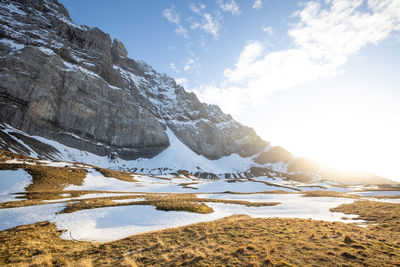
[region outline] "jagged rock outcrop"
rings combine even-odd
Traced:
[[[68,146],[91,152],[100,156],[113,155],[127,160],[154,157],[170,145],[166,130],[168,126],[181,141],[193,151],[210,159],[216,159],[234,153],[246,157],[259,153],[268,145],[250,128],[244,126],[232,119],[230,115],[224,114],[217,106],[201,103],[194,94],[186,91],[167,75],[158,73],[145,63],[128,58],[124,45],[99,29],[76,25],[72,22],[66,9],[55,0],[0,0],[0,26],[0,122],[8,124],[28,134],[42,136],[59,142]]]

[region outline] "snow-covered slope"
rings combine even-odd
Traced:
[[[190,174],[202,178],[238,178],[267,177],[280,180],[308,182],[310,187],[318,190],[319,182],[329,180],[345,183],[354,182],[362,184],[363,176],[367,184],[393,184],[394,182],[383,178],[363,173],[356,173],[352,176],[330,170],[311,170],[305,171],[301,169],[296,170],[290,169],[295,159],[283,160],[270,163],[257,163],[256,159],[261,155],[270,151],[272,147],[267,147],[255,156],[243,157],[237,154],[233,154],[214,160],[208,159],[201,155],[197,154],[180,141],[170,128],[166,130],[170,145],[164,151],[152,158],[141,158],[134,160],[123,160],[116,155],[112,156],[100,156],[92,153],[67,146],[56,141],[33,135],[29,135],[6,124],[0,124],[0,149],[5,149],[15,153],[25,154],[34,157],[61,161],[65,162],[69,161],[78,162],[114,169],[124,169],[140,173],[160,175],[170,174],[178,172],[182,174]]]
[[[221,158],[217,160],[210,160],[201,155],[197,154],[191,150],[178,139],[171,129],[167,128],[167,134],[170,142],[170,146],[155,157],[148,159],[137,159],[134,164],[137,169],[152,169],[169,167],[172,170],[186,170],[192,172],[208,172],[218,174],[243,172],[247,171],[254,163],[251,157],[243,158],[236,153]]]
[[[253,157],[244,158],[236,154],[223,157],[217,160],[211,160],[194,152],[181,142],[172,131],[168,128],[166,132],[169,138],[170,146],[155,157],[149,159],[145,158],[140,158],[136,160],[125,160],[118,158],[111,159],[106,156],[99,156],[92,153],[69,147],[55,141],[38,136],[31,136],[8,125],[3,125],[4,129],[0,129],[3,134],[3,138],[0,138],[0,147],[7,145],[10,152],[19,153],[24,149],[28,152],[23,153],[36,158],[43,156],[37,147],[49,146],[51,149],[47,148],[48,151],[44,158],[50,158],[54,160],[80,162],[93,165],[116,169],[120,168],[138,171],[143,173],[162,174],[175,172],[181,170],[187,171],[191,173],[211,173],[221,177],[226,173],[236,174],[246,172],[253,166],[258,165],[254,163]],[[6,145],[4,135],[10,139]]]

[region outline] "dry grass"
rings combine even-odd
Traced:
[[[170,211],[184,211],[198,213],[205,214],[214,212],[212,208],[203,203],[189,202],[182,201],[182,202],[177,201],[175,202],[165,202],[161,201],[159,202],[155,202],[151,204],[155,206],[157,210]]]
[[[52,259],[52,255],[50,254],[46,254],[38,256],[37,257],[33,259],[31,265],[36,266],[53,266]]]
[[[201,202],[205,202],[220,203],[229,204],[244,205],[250,207],[254,207],[271,206],[275,206],[280,204],[280,202],[253,202],[241,200],[234,200],[218,199],[204,198],[200,198],[202,199],[198,199],[195,201]]]
[[[243,205],[251,207],[270,206],[274,206],[280,204],[279,202],[253,202],[237,200],[212,199],[208,198],[199,198],[194,194],[172,194],[149,194],[128,196],[112,197],[99,198],[76,200],[70,202],[62,212],[65,213],[69,213],[81,210],[97,208],[118,206],[135,205],[150,205],[155,206],[158,210],[171,211],[184,211],[204,214],[213,212],[212,208],[206,205],[207,202]],[[146,200],[120,203],[112,201],[119,199],[131,199],[138,198],[145,196]]]
[[[32,181],[33,183],[26,188],[26,191],[31,192],[56,191],[61,191],[68,185],[82,185],[82,183],[87,174],[87,169],[81,169],[65,167],[57,167],[34,165],[29,165],[24,168],[32,177]]]
[[[129,257],[125,257],[123,262],[121,266],[128,267],[136,267],[138,266],[134,258]]]
[[[87,173],[87,170],[82,168],[58,167],[28,164],[16,164],[0,163],[0,170],[12,170],[23,169],[29,173],[32,177],[32,183],[25,188],[26,193],[23,197],[33,200],[53,199],[60,198],[60,195],[64,188],[69,185],[81,185]]]
[[[306,191],[308,192],[304,192],[303,196],[306,197],[335,197],[346,198],[359,199],[360,197],[356,195],[348,194],[342,192],[326,191]]]
[[[36,159],[21,154],[17,154],[9,151],[4,150],[0,150],[0,162],[2,162],[13,159],[23,160],[30,161],[36,161]]]
[[[103,244],[65,240],[58,238],[62,233],[54,224],[46,222],[20,226],[0,232],[0,266],[179,266],[351,266],[400,266],[400,205],[367,201],[357,201],[351,204],[342,205],[332,210],[352,214],[359,214],[361,219],[370,221],[379,225],[371,225],[366,229],[350,224],[299,219],[268,218],[256,219],[245,216],[233,216],[215,221],[137,235],[124,239]],[[123,196],[80,200],[75,203],[70,202],[64,212],[72,212],[76,210],[123,205],[153,205],[162,210],[179,210],[204,213],[213,211],[205,203],[212,202],[253,206],[265,206],[279,204],[274,202],[256,203],[243,201],[212,199],[199,199],[193,194],[144,194],[137,196]],[[23,168],[33,176],[33,183],[26,194],[27,200],[0,204],[0,208],[12,205],[35,205],[41,203],[43,199],[60,198],[66,184],[81,184],[86,174],[86,169],[23,164],[10,164],[0,163],[0,169],[13,168]],[[323,196],[344,197],[340,192],[305,192],[305,196]],[[0,151],[0,161],[18,157]],[[132,203],[117,203],[112,200],[131,198]],[[75,197],[88,192],[67,192]],[[22,156],[21,159],[27,162],[36,160]],[[138,197],[146,197],[145,201],[133,201]],[[273,193],[289,193],[282,191],[274,191]],[[107,172],[110,176],[115,177],[112,172]]]
[[[351,234],[347,233],[346,233],[344,237],[344,243],[349,244],[353,243],[354,242],[352,236],[351,238]]]
[[[106,193],[125,194],[131,192],[109,191],[98,191],[94,190],[94,191],[81,190],[79,191],[63,191],[57,192],[59,191],[53,192],[30,192],[20,193],[17,198],[26,198],[29,200],[23,200],[6,202],[0,203],[0,209],[7,208],[11,208],[29,206],[39,205],[48,203],[50,202],[45,201],[51,199],[57,200],[60,202],[70,202],[72,201],[63,199],[68,198],[79,197],[86,194],[90,194],[99,193],[99,194]],[[125,196],[116,196],[109,199],[118,199],[137,198],[137,195],[128,196],[124,195]],[[63,194],[68,194],[68,196],[63,196]],[[100,199],[98,198],[92,198],[95,199]]]
[[[250,192],[238,192],[230,191],[218,192],[215,194],[234,194],[239,195],[260,194],[299,194],[299,192],[291,192],[280,190],[274,190],[270,191],[266,191]]]
[[[150,205],[155,206],[157,210],[172,211],[183,211],[199,213],[212,213],[214,210],[203,203],[199,203],[188,201],[174,201],[158,200],[154,200],[134,201],[126,203],[117,203],[112,200],[116,198],[97,198],[95,199],[84,199],[79,201],[75,201],[67,204],[66,208],[61,213],[68,213],[75,212],[81,210],[97,208],[108,207],[120,206],[133,205]]]
[[[79,256],[71,256],[80,252],[97,246],[96,244],[87,242],[77,242],[60,239],[59,235],[63,232],[56,229],[54,225],[47,222],[41,222],[30,225],[24,225],[0,232],[0,238],[1,242],[0,251],[0,265],[23,263],[30,266],[42,266],[63,265],[67,262],[78,260]],[[63,257],[67,250],[70,256],[67,258]]]
[[[94,169],[100,172],[103,176],[111,178],[115,178],[123,181],[132,182],[137,182],[133,177],[133,173],[129,172],[119,171],[108,169],[98,167],[94,166]]]
[[[399,234],[399,241],[400,239],[400,205],[396,204],[363,200],[359,200],[350,204],[343,204],[335,208],[331,209],[331,211],[337,211],[342,212],[346,214],[358,214],[359,218],[373,223],[378,225],[371,225],[370,228],[387,231],[388,230],[392,231],[395,233]]]
[[[399,233],[388,231],[377,231],[363,228],[350,224],[299,219],[270,218],[256,219],[245,216],[232,216],[221,220],[137,235],[125,239],[101,244],[63,240],[58,237],[61,233],[50,223],[40,223],[14,228],[0,232],[0,239],[3,245],[0,249],[0,265],[15,264],[31,264],[39,255],[43,262],[50,262],[56,266],[65,265],[69,262],[73,266],[259,266],[394,266],[400,262],[400,252]],[[346,238],[351,238],[351,242],[346,242]]]
[[[393,199],[400,198],[400,195],[383,195],[381,196],[369,196],[369,197],[377,199]]]
[[[156,201],[179,202],[183,201],[198,202],[204,202],[202,203],[209,202],[216,203],[233,204],[250,206],[254,207],[267,206],[274,206],[280,204],[279,202],[253,202],[241,200],[229,200],[223,199],[201,198],[197,198],[196,194],[148,194],[150,195],[146,195],[146,198],[151,201]]]

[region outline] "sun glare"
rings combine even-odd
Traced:
[[[324,110],[320,110],[315,114],[308,117],[304,120],[297,120],[296,125],[291,129],[300,129],[294,133],[289,132],[279,138],[280,142],[274,142],[273,145],[281,144],[297,156],[308,157],[326,166],[343,170],[347,170],[368,172],[383,176],[390,179],[400,180],[400,177],[395,176],[398,166],[397,159],[400,146],[397,140],[400,132],[400,128],[397,124],[391,123],[389,119],[387,121],[380,119],[372,113],[366,115],[364,111],[357,111],[341,110],[334,113],[328,109]]]

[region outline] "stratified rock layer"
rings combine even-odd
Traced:
[[[269,144],[260,139],[251,128],[243,126],[221,111],[218,106],[201,103],[194,94],[186,91],[167,75],[158,73],[145,63],[128,58],[124,45],[99,29],[76,25],[71,20],[66,9],[55,0],[18,0],[12,1],[0,0],[0,31],[1,40],[0,45],[0,122],[6,123],[31,135],[37,135],[52,139],[68,146],[88,151],[101,156],[117,154],[121,158],[129,160],[141,157],[153,157],[170,145],[165,131],[168,126],[184,144],[197,153],[211,159],[216,159],[236,152],[244,158],[258,153]]]

